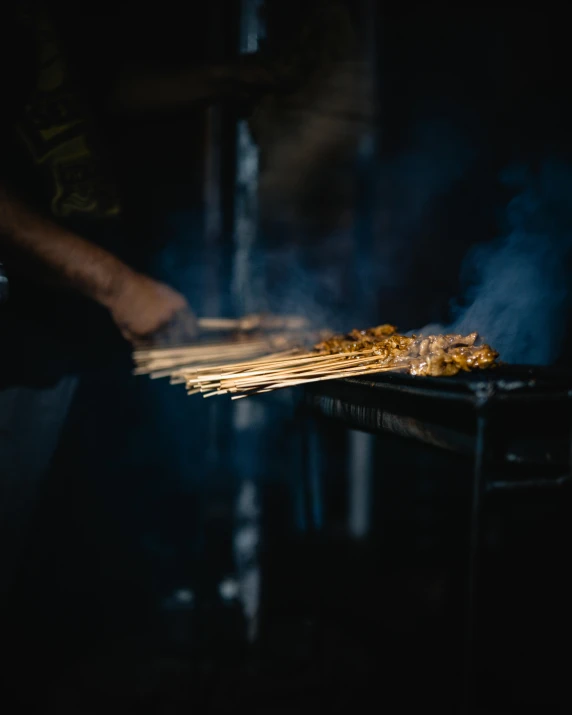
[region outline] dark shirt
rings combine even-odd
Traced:
[[[35,199],[56,218],[66,221],[84,217],[93,219],[110,218],[119,215],[119,202],[102,146],[98,139],[94,123],[82,92],[82,78],[74,75],[73,64],[67,56],[65,46],[50,13],[42,3],[35,3],[27,9],[24,2],[4,26],[3,50],[4,56],[2,74],[7,76],[8,95],[4,103],[8,110],[3,119],[6,132],[4,140],[9,138],[12,148],[25,162],[25,169],[34,167],[40,177],[43,195],[35,195]],[[23,172],[15,172],[13,176],[25,194],[30,194],[20,176]],[[3,167],[2,173],[10,172],[10,167]]]
[[[75,77],[64,46],[48,11],[41,3],[23,3],[4,13],[0,41],[0,70],[3,87],[3,109],[0,120],[0,179],[33,208],[80,235],[113,251],[121,232],[119,223],[120,207],[108,161],[81,91],[81,78]],[[11,378],[38,370],[51,378],[63,373],[80,369],[109,351],[110,343],[121,352],[126,349],[107,312],[100,306],[76,294],[51,289],[12,272],[8,256],[5,267],[10,281],[9,302],[0,308],[0,325],[4,347],[0,359]],[[33,368],[29,363],[31,355],[35,355]]]

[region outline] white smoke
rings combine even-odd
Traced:
[[[453,308],[454,321],[448,326],[428,326],[417,332],[425,334],[440,331],[467,333],[478,331],[482,338],[496,348],[504,361],[513,363],[547,365],[557,359],[565,333],[569,299],[569,261],[572,244],[572,167],[548,163],[536,174],[525,168],[510,169],[502,178],[506,186],[521,190],[509,204],[506,217],[508,228],[507,235],[489,244],[479,246],[466,257],[464,269],[471,283],[462,303]]]

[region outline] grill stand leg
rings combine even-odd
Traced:
[[[300,482],[300,487],[302,507],[299,520],[300,524],[310,540],[315,540],[322,526],[323,516],[323,505],[320,456],[319,433],[317,424],[311,416],[303,415],[300,421],[302,425],[301,442],[302,452],[301,456],[302,466],[302,472]]]
[[[318,664],[317,671],[322,682],[327,683],[323,664],[325,652],[323,622],[323,588],[319,565],[320,531],[323,525],[322,467],[319,457],[319,448],[320,422],[301,409],[299,423],[301,427],[301,467],[300,490],[301,512],[298,521],[303,537],[306,552],[316,563],[316,569],[308,588],[308,640],[310,658]]]
[[[481,521],[483,501],[486,487],[485,466],[485,458],[486,416],[483,403],[479,408],[477,414],[475,453],[470,510],[469,556],[467,580],[466,609],[463,693],[463,703],[462,712],[468,714],[475,712],[477,691],[476,682],[476,672],[477,660],[476,656],[477,634],[477,608],[478,602],[477,595]]]

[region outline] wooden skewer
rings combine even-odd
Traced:
[[[136,358],[136,374],[148,373],[153,378],[169,376],[172,384],[184,383],[188,395],[200,393],[205,397],[230,394],[232,400],[294,386],[367,374],[373,374],[394,371],[410,371],[414,361],[413,351],[398,349],[389,361],[386,351],[373,347],[354,352],[332,353],[292,348],[268,355],[269,347],[283,346],[289,342],[283,335],[281,341],[255,340],[236,344],[220,343],[200,346],[196,345],[163,350],[138,351]]]
[[[267,340],[253,340],[238,342],[221,342],[211,343],[203,345],[199,344],[188,346],[181,346],[173,348],[157,348],[146,350],[141,350],[133,352],[133,357],[136,362],[146,361],[156,359],[176,358],[181,356],[194,355],[211,355],[215,356],[223,352],[232,352],[257,348],[268,349],[270,342]]]
[[[299,334],[285,332],[287,333],[280,335],[270,335],[264,338],[256,337],[240,341],[220,341],[203,344],[182,345],[166,348],[157,347],[139,348],[133,352],[133,358],[136,363],[145,362],[156,359],[178,358],[187,355],[197,355],[202,354],[215,356],[221,352],[233,352],[237,350],[245,350],[257,348],[267,350],[272,346],[277,347],[290,343],[296,338],[299,340],[303,337]]]
[[[268,354],[268,349],[273,343],[258,340],[235,344],[212,344],[208,346],[195,346],[140,352],[135,355],[136,366],[132,374],[139,375],[157,373],[154,377],[167,376],[177,371],[218,368],[222,369],[232,364],[234,368],[240,366],[245,368],[251,364],[258,365],[278,359],[282,359],[304,352],[297,348],[291,348],[275,353]]]
[[[259,315],[256,314],[235,319],[229,318],[202,318],[198,320],[199,327],[203,330],[219,331],[232,330],[239,330],[246,331],[258,328],[293,330],[302,329],[308,326],[309,322],[305,317],[301,316]]]
[[[215,373],[208,372],[204,373],[196,373],[191,379],[198,382],[207,381],[226,380],[235,378],[242,379],[255,378],[260,375],[265,376],[271,376],[276,373],[281,373],[285,371],[305,371],[310,370],[314,372],[318,369],[324,369],[328,368],[339,369],[339,365],[349,361],[346,359],[331,357],[322,363],[319,368],[309,363],[320,361],[320,357],[306,358],[299,361],[294,360],[289,362],[266,365],[262,365],[260,369],[256,370],[240,371],[234,373],[230,372],[222,371]],[[379,358],[371,356],[364,360],[372,361]]]
[[[323,361],[333,361],[348,362],[363,355],[371,355],[373,350],[367,350],[356,353],[324,354],[305,352],[293,353],[291,357],[287,356],[283,358],[275,360],[273,356],[268,356],[243,363],[239,363],[225,366],[221,366],[221,373],[228,369],[243,368],[264,366],[269,367],[274,364],[277,366],[287,366],[306,363],[314,364]],[[205,369],[214,371],[219,366],[213,366]]]
[[[260,336],[239,340],[221,340],[205,342],[204,343],[198,342],[168,347],[160,347],[156,346],[143,348],[139,348],[133,352],[134,358],[138,358],[147,359],[153,357],[161,357],[181,354],[189,352],[210,351],[214,351],[222,349],[238,347],[246,345],[261,344],[267,345],[272,339],[269,337],[262,338]]]
[[[197,382],[189,381],[188,385],[199,385],[203,391],[208,391],[216,388],[234,391],[250,390],[270,386],[274,389],[278,386],[286,386],[292,384],[299,384],[316,379],[330,379],[355,374],[382,372],[386,370],[393,370],[406,369],[406,365],[375,366],[376,355],[359,361],[359,364],[351,364],[346,366],[336,365],[330,365],[314,369],[305,367],[298,369],[290,369],[258,374],[240,375],[236,377],[227,376],[220,379],[209,379],[203,382]]]
[[[188,355],[179,359],[161,360],[156,360],[146,364],[134,368],[134,374],[148,374],[160,370],[166,370],[168,373],[185,369],[190,370],[194,368],[204,367],[213,364],[213,357],[205,356],[194,356]],[[222,360],[224,364],[233,363],[241,358],[250,357],[262,353],[262,349],[254,351],[250,350],[224,355],[219,354],[216,356],[217,362]]]
[[[190,363],[196,362],[203,363],[211,363],[215,360],[224,360],[222,361],[242,359],[255,356],[261,354],[268,350],[268,345],[263,343],[261,344],[235,346],[231,349],[227,348],[206,351],[198,350],[190,350],[176,355],[151,358],[145,361],[141,359],[137,360],[138,366],[134,369],[139,372],[152,370],[157,368],[176,367]]]
[[[212,362],[206,359],[195,360],[191,362],[187,361],[173,361],[173,364],[167,365],[159,364],[155,362],[142,368],[136,368],[133,374],[149,374],[152,379],[170,376],[175,377],[180,377],[190,373],[197,374],[201,371],[215,369],[221,371],[226,367],[230,369],[234,369],[242,365],[246,366],[257,365],[271,364],[278,361],[261,358],[257,361],[250,360],[243,363],[239,363],[235,362],[236,358],[245,355],[237,355],[226,358],[229,363],[212,366]],[[286,355],[291,354],[296,351],[289,350],[281,354]],[[202,364],[200,363],[208,363],[208,365]],[[220,359],[220,355],[216,356]]]
[[[376,361],[372,358],[361,360],[353,364],[329,365],[312,369],[291,369],[269,373],[266,382],[275,382],[277,377],[286,379],[291,376],[297,378],[301,376],[306,376],[311,377],[329,373],[340,374],[351,371],[361,371],[373,373],[387,369],[407,368],[406,364],[403,365],[394,363],[387,365],[376,365]],[[231,381],[237,384],[252,382],[259,378],[250,379],[250,376],[244,376]],[[264,374],[260,381],[264,381]],[[223,378],[223,382],[230,382]]]
[[[267,340],[254,340],[240,343],[218,343],[207,345],[181,346],[177,348],[142,350],[137,353],[135,360],[139,363],[135,370],[136,374],[150,373],[152,379],[169,376],[172,384],[185,383],[188,395],[201,393],[205,398],[230,393],[232,399],[269,392],[281,388],[363,374],[408,369],[406,364],[381,365],[379,353],[373,348],[355,352],[327,354],[293,348],[269,355],[257,354],[266,352],[271,343]]]
[[[218,364],[207,367],[197,368],[197,372],[207,370],[226,369],[245,368],[252,366],[264,365],[282,361],[287,362],[298,359],[295,355],[300,354],[299,349],[291,349],[280,353],[276,353],[269,355],[260,356],[251,360],[229,364]],[[293,356],[295,357],[288,358],[288,356]]]
[[[240,328],[241,319],[221,318],[200,318],[198,322],[199,327],[204,330],[232,330]]]
[[[329,375],[324,375],[314,378],[309,378],[298,380],[290,380],[279,383],[275,383],[270,386],[263,389],[253,391],[245,394],[233,395],[230,399],[239,399],[264,392],[268,392],[287,387],[293,387],[299,385],[328,380],[366,373],[396,371],[406,369],[405,365],[401,366],[390,366],[376,370],[364,369],[357,369],[345,372],[335,376]]]
[[[332,366],[322,369],[309,369],[303,368],[284,371],[279,371],[272,373],[262,373],[246,377],[241,376],[221,379],[220,383],[224,385],[238,385],[243,386],[251,384],[256,384],[273,382],[286,379],[293,378],[301,379],[314,376],[317,374],[323,374],[328,375],[333,373],[338,374],[347,370],[356,370],[365,371],[369,367],[363,364],[352,368],[344,368],[340,366]],[[217,382],[217,380],[207,381],[212,384]]]

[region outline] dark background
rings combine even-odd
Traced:
[[[459,691],[470,463],[465,460],[387,437],[376,442],[372,529],[365,541],[357,542],[347,534],[347,433],[329,428],[321,445],[324,519],[318,534],[309,534],[296,511],[301,468],[297,395],[266,400],[264,425],[245,445],[229,427],[230,407],[193,401],[171,387],[129,377],[128,355],[86,372],[48,482],[30,542],[19,609],[32,644],[50,642],[47,651],[32,646],[32,659],[63,698],[88,712],[118,699],[134,712],[164,712],[171,701],[223,712],[239,704],[270,712],[318,709],[341,712],[371,700],[396,712],[421,704],[456,713]],[[341,276],[349,253],[354,261],[347,289],[330,293],[339,322],[390,321],[405,329],[447,320],[451,300],[463,290],[461,264],[469,246],[498,236],[509,195],[497,179],[502,169],[516,161],[538,166],[547,158],[570,159],[570,37],[563,13],[517,8],[418,9],[386,4],[377,13],[377,72],[379,149],[375,169],[373,228],[369,237],[354,234],[349,247],[339,245],[345,206],[328,201],[327,162],[318,222],[307,205],[285,232],[267,222],[259,244],[262,255],[293,246],[301,282]],[[212,261],[217,267],[215,287],[227,302],[231,251],[235,123],[250,107],[225,104],[223,108],[223,232],[207,247],[204,236],[205,109],[197,106],[149,116],[120,116],[107,110],[108,94],[118,72],[135,64],[168,69],[236,56],[238,7],[232,2],[182,4],[165,0],[158,5],[100,2],[96,4],[53,3],[69,52],[113,158],[125,202],[124,235],[119,250],[126,260],[183,290],[199,314],[205,304],[204,269]],[[567,710],[566,577],[569,544],[569,494],[556,498],[502,497],[491,504],[487,520],[487,563],[483,574],[479,680],[484,710],[498,713],[531,704],[552,713]],[[218,597],[218,584],[235,571],[232,555],[233,504],[240,480],[254,472],[262,493],[262,604],[259,641],[247,649],[241,608]],[[288,27],[278,19],[303,17],[305,3],[272,3],[268,45],[286,43]],[[364,263],[380,269],[363,304],[356,288]],[[180,588],[195,593],[195,609],[172,610],[168,598]]]

